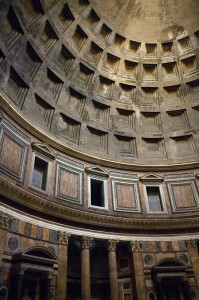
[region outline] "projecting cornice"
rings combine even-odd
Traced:
[[[1,107],[8,115],[28,132],[39,139],[44,143],[50,145],[54,149],[56,149],[62,152],[75,158],[105,167],[109,167],[123,170],[138,171],[154,172],[163,171],[170,171],[185,170],[199,167],[199,161],[193,161],[180,163],[168,164],[166,163],[161,165],[149,164],[138,164],[118,161],[91,155],[87,153],[71,147],[67,145],[63,142],[50,133],[40,128],[26,117],[12,102],[4,93],[1,89],[0,92],[0,99]],[[0,116],[1,119],[4,116]]]
[[[135,218],[137,219],[122,217],[116,217],[108,215],[101,215],[89,212],[79,210],[71,208],[58,204],[52,202],[47,199],[38,196],[33,194],[28,191],[21,188],[8,181],[4,178],[0,177],[0,188],[2,192],[2,196],[6,197],[21,205],[25,206],[38,212],[42,212],[50,217],[55,217],[59,219],[60,224],[61,224],[67,221],[72,221],[77,222],[80,224],[95,225],[100,227],[121,228],[136,230],[151,230],[155,229],[156,231],[177,229],[199,228],[199,217],[184,218],[166,219],[159,219]]]

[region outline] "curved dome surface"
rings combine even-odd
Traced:
[[[146,42],[170,40],[175,37],[178,33],[190,30],[199,25],[198,24],[199,9],[197,0],[173,0],[169,1],[155,0],[145,1],[133,0],[126,0],[100,1],[92,0],[91,3],[99,13],[102,16],[108,21],[112,28],[122,35],[130,39],[134,39],[141,42],[142,41]]]
[[[198,158],[198,107],[197,103],[199,82],[198,77],[198,53],[199,33],[197,25],[198,7],[196,1],[185,1],[163,2],[159,1],[133,2],[129,1],[123,2],[117,1],[103,2],[80,0],[69,3],[41,1],[37,0],[34,5],[30,0],[21,2],[14,6],[9,1],[3,4],[1,23],[2,33],[1,59],[7,58],[10,66],[3,75],[2,84],[3,91],[22,112],[22,116],[27,116],[39,130],[44,130],[47,141],[51,140],[51,144],[64,144],[66,151],[83,154],[108,161],[123,162],[124,164],[157,165],[181,164],[183,162],[195,162]],[[139,10],[138,17],[133,16],[137,8]],[[163,31],[169,33],[161,38]],[[121,16],[125,14],[125,22]],[[146,36],[142,35],[140,29]],[[162,14],[166,14],[165,19]]]

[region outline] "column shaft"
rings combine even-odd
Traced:
[[[199,259],[198,246],[197,248],[198,242],[195,240],[187,240],[189,241],[185,241],[185,243],[189,251],[189,253],[193,267],[196,281],[198,289],[199,289]]]
[[[141,249],[142,251],[142,243],[138,241],[134,241],[130,242],[130,250],[132,254],[132,262],[133,280],[135,282],[136,286],[136,293],[135,297],[139,300],[146,300],[147,298],[147,296],[145,284],[145,279],[143,267],[142,256]]]
[[[87,236],[82,236],[81,245],[82,246],[81,253],[81,300],[89,300],[91,299],[90,284],[90,249],[92,238]]]
[[[58,265],[57,282],[57,300],[66,300],[67,298],[67,273],[68,253],[68,241],[71,235],[65,232],[60,231],[58,232],[59,250],[59,255],[58,253],[59,259]]]
[[[17,290],[15,291],[16,293],[16,298],[14,299],[18,300],[21,300],[22,287],[23,281],[23,276],[22,274],[18,274],[16,277],[17,283]]]
[[[119,295],[118,278],[117,269],[116,252],[114,251],[109,251],[108,253],[109,271],[110,288],[111,300],[119,300]]]
[[[182,281],[182,286],[184,295],[186,300],[191,300],[191,296],[188,284],[186,279],[185,279],[183,280]]]
[[[116,251],[116,247],[119,241],[110,239],[107,244],[108,246],[108,254],[109,272],[110,290],[110,294],[111,300],[119,300],[119,290],[118,281],[117,264]]]
[[[164,291],[161,279],[158,279],[156,283],[156,287],[158,299],[160,300],[164,300]]]
[[[90,300],[90,253],[89,249],[85,248],[84,247],[81,251],[81,288],[82,300]]]

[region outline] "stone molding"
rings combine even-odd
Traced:
[[[142,250],[142,242],[140,241],[130,241],[129,244],[130,251],[135,252],[141,252]]]
[[[11,222],[13,218],[10,216],[1,212],[0,213],[0,227],[7,229],[9,228],[10,222]]]
[[[67,233],[62,231],[58,231],[57,234],[58,239],[58,243],[64,245],[68,245],[68,241],[71,235]]]
[[[81,239],[81,248],[84,249],[89,249],[91,247],[91,243],[93,239],[92,237],[86,236],[82,236]]]
[[[107,242],[107,248],[109,252],[112,251],[114,251],[115,253],[117,245],[119,242],[119,240],[109,239]]]
[[[181,219],[180,218],[172,219],[166,218],[168,219],[146,219],[138,219],[109,216],[110,215],[102,215],[78,210],[64,206],[51,202],[46,198],[42,198],[27,191],[19,187],[0,176],[0,188],[2,192],[2,195],[22,205],[27,206],[28,202],[28,207],[37,211],[39,209],[47,214],[47,215],[52,216],[52,215],[60,218],[60,224],[62,219],[81,222],[85,224],[94,224],[98,226],[107,226],[111,228],[140,229],[150,230],[154,229],[158,230],[165,229],[178,229],[199,227],[199,217],[189,217]]]

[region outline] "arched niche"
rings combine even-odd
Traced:
[[[190,289],[187,282],[188,277],[190,272],[191,272],[191,268],[186,266],[180,261],[174,258],[170,258],[159,261],[152,270],[152,274],[154,279],[157,295],[158,300],[191,300],[191,296]]]
[[[51,295],[52,291],[56,291],[56,278],[58,263],[58,259],[55,253],[48,248],[44,247],[31,247],[20,253],[14,254],[12,258],[12,274],[11,283],[9,289],[9,295],[8,299],[11,300],[31,299],[46,300],[51,298],[54,299],[55,297]]]

